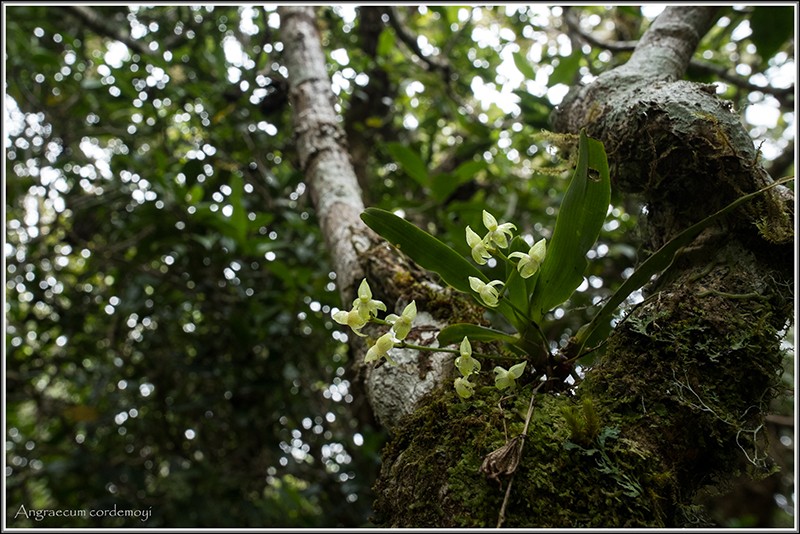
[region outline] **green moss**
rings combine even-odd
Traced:
[[[600,431],[600,424],[597,412],[591,397],[583,397],[582,405],[580,409],[574,406],[567,406],[563,408],[561,412],[570,431],[570,440],[580,445],[589,445],[595,440]]]
[[[492,480],[479,471],[485,456],[522,431],[530,393],[529,387],[502,401],[502,411],[497,406],[500,396],[493,388],[484,388],[475,402],[462,401],[450,391],[439,391],[432,402],[405,420],[384,452],[384,469],[376,488],[376,522],[384,526],[401,527],[495,527],[509,477]],[[576,401],[567,397],[541,394],[537,399],[524,447],[522,460],[516,473],[504,525],[508,527],[546,527],[663,526],[659,492],[670,479],[655,469],[650,453],[630,440],[606,440],[604,454],[613,471],[604,470],[594,455],[566,447],[572,432],[562,413]],[[619,482],[626,478],[639,481],[645,489],[634,495]],[[597,423],[609,428],[616,423],[594,412]],[[592,411],[595,405],[590,401],[580,405],[582,410]],[[661,484],[651,491],[648,481],[659,479]]]
[[[610,400],[609,408],[628,417],[623,423],[637,442],[648,443],[658,453],[667,474],[681,487],[684,501],[696,489],[708,483],[718,483],[737,474],[732,468],[744,454],[754,470],[768,472],[763,432],[758,432],[769,401],[775,393],[783,357],[776,331],[781,325],[774,320],[770,296],[742,299],[730,296],[750,293],[758,280],[755,268],[748,273],[747,257],[741,255],[736,270],[719,267],[703,280],[703,291],[693,291],[688,283],[678,279],[659,306],[643,306],[610,342],[608,349],[615,358],[606,358],[583,385],[585,389]],[[652,479],[660,483],[668,479],[666,474]]]
[[[485,310],[474,302],[474,300],[448,287],[442,288],[419,282],[419,279],[414,279],[408,271],[398,271],[393,277],[392,281],[397,289],[401,299],[405,301],[416,300],[418,310],[428,312],[435,318],[446,321],[452,324],[458,323],[489,324],[483,317]]]
[[[507,508],[504,527],[670,527],[704,525],[703,513],[693,503],[693,494],[710,483],[718,484],[738,473],[732,468],[745,453],[754,471],[768,473],[761,434],[757,432],[766,406],[778,386],[782,359],[777,332],[783,325],[777,318],[786,312],[771,307],[784,301],[764,292],[760,298],[733,298],[729,296],[753,293],[759,271],[743,254],[732,254],[740,259],[736,271],[720,263],[700,276],[690,270],[665,289],[662,298],[640,307],[610,338],[605,355],[580,386],[578,396],[538,394]],[[479,470],[485,457],[522,432],[532,385],[523,386],[513,397],[503,398],[491,385],[491,375],[483,376],[474,398],[463,402],[449,387],[437,392],[428,404],[402,421],[383,455],[383,471],[376,485],[376,524],[395,527],[495,527],[509,478],[490,479]],[[702,281],[703,291],[698,291],[686,280]]]

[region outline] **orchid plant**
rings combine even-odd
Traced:
[[[392,314],[380,319],[377,312],[386,310],[385,304],[373,298],[367,280],[362,281],[351,310],[334,311],[333,319],[363,337],[361,330],[369,321],[388,326],[389,330],[372,342],[365,359],[370,363],[384,358],[392,365],[391,350],[397,348],[452,352],[458,355],[454,362],[459,375],[452,384],[460,397],[468,398],[474,394],[475,386],[472,378],[482,370],[479,359],[492,356],[473,354],[471,342],[499,341],[508,345],[519,360],[509,367],[494,366],[495,386],[500,390],[513,390],[529,363],[544,375],[554,360],[540,325],[547,311],[566,300],[581,282],[586,265],[585,253],[594,244],[606,215],[610,193],[608,169],[602,144],[582,134],[580,138],[578,164],[557,219],[550,244],[544,237],[527,241],[516,234],[517,228],[513,222],[501,222],[487,210],[482,211],[483,236],[470,226],[465,227],[465,237],[474,264],[431,235],[392,213],[374,208],[367,209],[361,216],[367,225],[403,251],[421,266],[437,273],[452,287],[473,296],[478,304],[505,317],[517,332],[505,332],[474,324],[453,324],[438,333],[439,347],[422,347],[409,343],[406,339],[412,328],[417,311],[415,301],[408,304],[400,316]],[[505,278],[491,281],[476,265],[484,266],[493,259],[505,266]],[[599,179],[589,177],[589,168],[594,170]],[[446,347],[461,342],[458,350]]]
[[[677,251],[688,244],[706,227],[749,199],[784,180],[744,196],[680,233],[640,265],[558,354],[553,354],[543,326],[549,311],[566,302],[581,283],[588,264],[586,254],[596,242],[607,214],[610,200],[610,183],[607,159],[602,143],[589,137],[582,131],[579,137],[577,164],[561,204],[550,239],[524,239],[515,233],[517,227],[511,222],[500,222],[488,210],[481,213],[486,233],[482,236],[468,225],[464,230],[473,263],[435,237],[393,213],[370,207],[361,216],[366,224],[422,267],[436,273],[452,288],[472,296],[479,305],[504,318],[514,331],[503,331],[475,324],[459,323],[446,326],[437,335],[438,347],[418,346],[407,342],[417,311],[415,301],[408,304],[400,316],[392,314],[383,319],[377,317],[377,311],[386,311],[386,305],[373,298],[366,280],[362,282],[351,311],[335,311],[333,319],[359,334],[368,321],[391,327],[373,343],[367,353],[366,361],[376,361],[384,357],[391,364],[390,351],[395,347],[457,354],[455,365],[459,375],[452,384],[460,397],[469,398],[474,394],[475,385],[471,380],[481,369],[480,359],[499,359],[498,355],[473,354],[471,342],[502,342],[518,361],[508,368],[494,367],[495,387],[501,390],[513,390],[530,362],[535,378],[567,378],[575,360],[594,349],[585,349],[610,329],[610,320],[615,310],[627,297],[669,266]],[[487,266],[491,261],[500,265],[489,272],[504,272],[503,279],[491,279],[478,266]],[[459,343],[459,348],[446,348]]]

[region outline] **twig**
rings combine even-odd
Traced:
[[[794,85],[787,88],[777,88],[769,86],[761,86],[754,84],[745,78],[736,74],[732,73],[725,67],[693,58],[690,63],[690,69],[702,74],[711,74],[740,88],[750,91],[757,91],[774,96],[779,102],[782,107],[792,107],[794,103]]]
[[[795,146],[794,141],[790,141],[782,153],[768,164],[767,172],[774,178],[784,176],[789,167],[794,163]]]
[[[107,20],[89,6],[64,6],[67,10],[85,23],[86,25],[97,33],[121,42],[134,51],[146,56],[154,55],[154,51],[150,49],[142,42],[134,39],[126,32],[121,28],[108,23]]]
[[[508,483],[507,488],[503,502],[499,513],[498,522],[496,528],[501,528],[505,518],[505,512],[507,504],[508,503],[513,482],[513,474]]]
[[[693,58],[688,66],[697,73],[713,75],[740,88],[750,91],[757,91],[774,96],[778,100],[782,107],[792,107],[794,103],[794,85],[787,88],[764,87],[754,84],[745,78],[729,71],[726,67]],[[565,16],[566,23],[570,31],[578,35],[583,41],[592,46],[614,52],[630,52],[636,48],[638,41],[608,41],[597,38],[580,27],[578,15],[572,10],[567,10]]]
[[[395,6],[389,6],[388,10],[389,18],[389,25],[393,28],[400,39],[416,56],[426,64],[431,71],[439,71],[445,74],[448,79],[451,70],[450,66],[446,63],[435,60],[423,54],[414,36],[405,28],[400,20],[399,15]]]
[[[524,427],[520,437],[519,435],[520,442],[517,450],[520,457],[521,457],[524,445],[524,441],[528,431],[529,425],[532,415],[535,397],[539,390],[547,381],[542,381],[532,391],[528,410]],[[516,471],[511,474],[501,508],[499,514],[496,528],[500,528],[505,520],[505,513],[510,496],[511,488]]]
[[[585,31],[581,28],[579,18],[576,12],[571,9],[567,9],[565,15],[565,21],[569,30],[577,35],[584,41],[592,46],[608,50],[612,52],[624,52],[633,51],[638,43],[638,41],[606,41],[596,38],[592,34]]]

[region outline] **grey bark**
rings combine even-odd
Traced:
[[[314,8],[285,6],[278,9],[281,20],[281,32],[286,52],[286,64],[289,72],[290,101],[293,108],[293,123],[300,168],[307,179],[320,224],[333,264],[343,303],[351,298],[364,273],[358,255],[371,248],[374,238],[359,217],[364,208],[360,189],[345,146],[344,134],[334,108],[334,97],[326,68],[326,60],[315,23]]]
[[[623,192],[634,193],[648,192],[649,221],[654,233],[650,244],[656,249],[677,232],[720,208],[742,194],[761,188],[772,181],[760,163],[757,149],[729,104],[716,97],[715,86],[691,83],[677,79],[685,72],[693,51],[713,21],[716,7],[667,7],[644,35],[628,63],[603,74],[590,84],[573,88],[553,114],[552,121],[555,131],[576,133],[585,127],[588,134],[603,141],[608,154],[613,185]],[[779,187],[764,196],[761,201],[749,203],[744,211],[751,224],[758,223],[764,237],[775,243],[785,243],[793,239],[792,223],[786,212],[787,200],[792,201],[788,189]],[[684,191],[692,191],[693,195],[677,204],[671,202]],[[770,220],[769,226],[762,223],[765,216]]]
[[[281,18],[281,33],[285,46],[295,137],[300,167],[308,182],[318,218],[333,265],[344,309],[349,308],[362,278],[367,277],[375,297],[384,300],[390,310],[399,314],[409,300],[403,296],[404,290],[392,281],[396,276],[406,277],[414,267],[370,230],[359,217],[364,209],[362,193],[347,149],[345,135],[334,107],[334,96],[326,68],[326,60],[315,21],[314,8],[308,7],[282,6],[278,11]],[[368,346],[351,332],[351,349],[353,353],[353,373],[355,391],[362,390],[367,396],[371,410],[382,425],[391,428],[404,415],[411,413],[425,395],[449,378],[450,357],[447,353],[421,354],[417,351],[394,349],[390,353],[397,366],[366,364],[362,362]],[[429,314],[419,313],[413,327],[433,338],[444,325]],[[383,333],[374,327],[364,330],[377,336]],[[426,276],[419,272],[417,278],[421,283]]]

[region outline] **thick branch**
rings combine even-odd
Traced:
[[[315,22],[313,8],[286,6],[279,9],[283,42],[294,44],[286,47],[286,63],[289,70],[290,100],[294,109],[294,128],[301,170],[307,178],[323,234],[333,262],[343,304],[351,299],[357,283],[365,274],[357,254],[370,248],[372,242],[371,233],[359,217],[364,208],[360,189],[345,146],[345,138],[333,106],[334,97],[325,67],[326,61]]]
[[[712,478],[722,480],[730,474],[731,452],[748,433],[748,450],[741,449],[753,466],[763,467],[763,456],[752,454],[782,359],[777,333],[791,317],[792,240],[791,205],[776,187],[729,219],[724,228],[711,228],[682,253],[655,287],[646,288],[659,296],[631,314],[629,321],[610,336],[607,353],[581,384],[581,393],[605,397],[606,406],[616,413],[640,412],[641,417],[625,430],[670,468],[684,495],[689,495]],[[603,74],[594,83],[573,90],[553,116],[555,128],[576,133],[582,126],[604,142],[616,188],[623,193],[641,193],[648,208],[646,248],[655,249],[681,229],[737,197],[771,183],[752,142],[736,114],[717,97],[712,87],[677,80],[686,68],[696,45],[713,20],[713,8],[668,8],[646,32],[626,65]],[[747,349],[740,353],[731,346],[730,328],[747,333]],[[668,419],[652,413],[648,404],[670,405]],[[654,439],[647,434],[656,426],[666,439]],[[717,362],[715,353],[743,357]],[[715,436],[703,444],[696,443],[697,435]],[[687,330],[687,324],[696,325],[697,338]],[[669,384],[651,388],[644,384]]]
[[[791,218],[779,194],[765,194],[722,225],[710,228],[679,255],[654,292],[606,341],[606,350],[577,388],[583,416],[566,396],[541,395],[503,523],[510,527],[649,527],[682,526],[695,520],[692,497],[704,485],[727,480],[736,461],[744,457],[754,469],[764,469],[763,417],[778,383],[783,356],[778,335],[793,312],[792,277],[793,255]],[[680,230],[733,200],[770,182],[751,139],[736,116],[716,95],[713,87],[676,80],[682,76],[700,39],[713,20],[713,8],[668,8],[646,33],[628,64],[605,73],[588,85],[574,88],[552,116],[556,130],[577,134],[581,128],[604,142],[617,191],[644,195],[651,233],[645,247],[654,249]],[[521,396],[464,405],[445,392],[404,421],[382,456],[382,475],[376,485],[376,524],[397,527],[428,525],[445,527],[493,525],[503,497],[497,486],[475,474],[483,456],[509,440],[501,426],[507,418],[487,407],[498,406],[521,415]]]
[[[125,29],[110,23],[93,9],[87,6],[79,6],[64,6],[67,10],[85,23],[90,28],[99,34],[121,42],[134,51],[144,56],[153,55],[155,52],[142,42],[133,39]]]
[[[365,225],[359,216],[364,209],[360,188],[346,148],[345,136],[333,106],[333,96],[326,69],[326,60],[315,23],[313,7],[280,7],[282,41],[286,43],[285,58],[289,74],[290,101],[293,107],[294,129],[301,170],[307,178],[327,247],[333,262],[343,304],[349,305],[362,278],[367,278],[376,297],[384,300],[392,312],[399,312],[413,297],[423,309],[425,293],[412,294],[400,281],[418,288],[425,286],[425,277]],[[372,410],[382,425],[390,427],[404,415],[414,411],[419,400],[440,385],[450,374],[452,355],[444,353],[425,354],[409,349],[392,349],[392,358],[398,366],[364,364],[366,345],[353,335],[353,385],[367,394]],[[411,335],[427,336],[426,342],[430,342],[445,323],[426,313],[418,313]],[[429,299],[444,292],[443,288],[429,286]],[[364,330],[377,337],[385,332]],[[359,394],[357,403],[364,399]]]
[[[739,118],[716,95],[713,87],[673,80],[681,73],[702,35],[696,32],[713,22],[713,8],[666,8],[645,34],[629,62],[600,76],[589,85],[574,88],[551,116],[555,130],[575,133],[587,126],[589,134],[604,141],[616,187],[628,192],[648,191],[656,200],[650,206],[650,221],[660,229],[653,233],[650,246],[657,248],[677,232],[730,202],[743,192],[751,192],[768,184],[770,177],[757,162],[759,158],[752,140],[742,126]],[[773,242],[787,242],[793,239],[792,225],[777,189],[764,195],[762,201],[748,204],[740,216],[751,225],[767,216],[770,224],[758,223],[763,235]],[[688,189],[695,193],[676,204],[668,200]],[[694,12],[700,21],[692,24],[682,16]],[[698,180],[697,176],[706,176],[712,179]],[[680,35],[687,41],[680,44]]]
[[[625,68],[639,72],[643,75],[654,79],[677,80],[683,75],[695,50],[701,39],[714,23],[718,8],[709,6],[671,6],[658,16],[639,42]]]
[[[794,103],[794,85],[787,88],[764,87],[754,84],[747,79],[730,71],[725,67],[704,61],[693,57],[690,61],[688,70],[703,74],[711,74],[737,87],[751,91],[758,91],[775,96],[784,107],[792,107]],[[577,36],[586,43],[594,47],[616,52],[632,52],[636,47],[639,41],[610,41],[601,39],[580,27],[580,19],[575,9],[567,9],[565,13],[565,19],[571,34]]]

